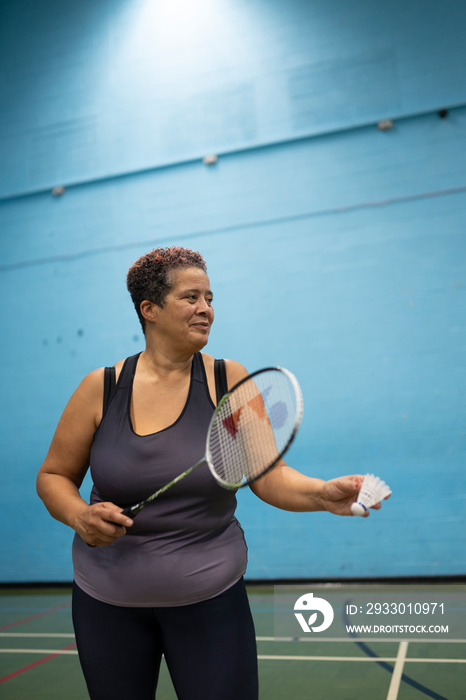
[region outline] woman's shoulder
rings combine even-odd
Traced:
[[[240,362],[230,359],[224,359],[229,389],[243,378],[248,375],[248,371]],[[204,363],[207,372],[211,371],[213,372],[215,358],[207,353],[201,353]]]
[[[102,391],[105,371],[105,366],[94,369],[86,375],[85,375],[78,388],[85,392]],[[125,362],[125,359],[116,362],[113,366],[115,368],[116,380],[117,380]]]
[[[113,366],[115,370],[115,377],[116,381],[117,381],[124,366],[126,362],[132,359],[132,357],[128,358],[125,358],[116,362]],[[102,380],[104,373],[106,368],[102,367],[95,370],[96,374],[100,381]]]

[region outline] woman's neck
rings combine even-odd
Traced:
[[[189,374],[191,370],[193,358],[193,354],[189,354],[181,352],[171,352],[159,347],[155,347],[150,343],[146,343],[146,349],[142,352],[140,360],[146,370],[152,374],[158,374],[159,376],[168,375],[174,373],[185,374]]]

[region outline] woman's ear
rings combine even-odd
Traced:
[[[143,317],[146,321],[152,322],[156,322],[158,317],[157,310],[160,310],[160,307],[155,303],[148,300],[143,300],[140,305],[140,310]]]

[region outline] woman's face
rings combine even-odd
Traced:
[[[171,274],[172,288],[166,297],[162,308],[158,307],[157,312],[156,328],[159,335],[181,347],[187,345],[198,351],[207,344],[211,326],[214,319],[214,312],[212,306],[213,297],[208,276],[203,270],[194,267],[175,269]]]

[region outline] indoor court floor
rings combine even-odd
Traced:
[[[251,585],[248,590],[256,626],[260,676],[260,700],[306,700],[419,700],[466,700],[466,638],[430,641],[339,639],[319,640],[280,638],[274,635],[274,588]],[[69,588],[0,588],[0,700],[89,700],[78,662],[71,622],[71,592]],[[163,667],[156,700],[177,700],[167,670]],[[453,584],[455,592],[466,593],[466,584]]]

